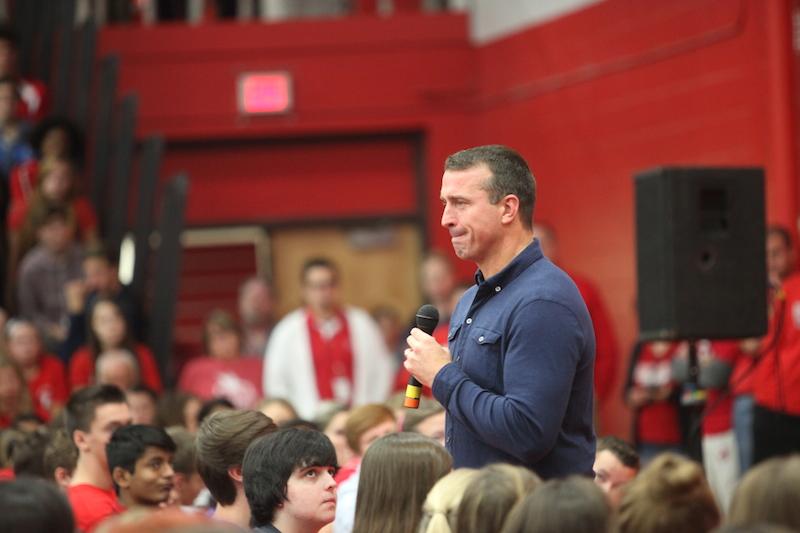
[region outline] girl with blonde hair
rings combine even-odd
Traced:
[[[423,515],[419,526],[418,533],[452,533],[458,531],[456,520],[456,514],[464,492],[477,475],[479,470],[462,468],[453,471],[442,478],[434,485],[428,494],[423,505]]]

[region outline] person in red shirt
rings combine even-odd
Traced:
[[[639,343],[634,349],[630,362],[629,376],[626,388],[626,400],[629,406],[634,409],[634,439],[642,464],[646,464],[658,454],[667,451],[682,451],[683,445],[678,398],[679,388],[672,375],[672,363],[678,348],[677,343],[659,342]]]
[[[72,507],[78,529],[86,533],[90,533],[107,518],[122,512],[124,508],[117,498],[108,466],[106,451],[106,447],[116,429],[130,424],[131,417],[124,393],[116,387],[109,385],[86,387],[73,394],[66,405],[66,429],[78,450],[78,460],[67,492],[67,496]]]
[[[89,319],[89,344],[74,353],[69,364],[69,377],[70,385],[73,391],[80,388],[94,383],[95,369],[95,361],[102,352],[118,349],[124,349],[134,354],[139,365],[141,383],[157,392],[161,392],[162,388],[161,378],[153,355],[149,348],[142,344],[133,342],[129,333],[127,323],[117,303],[110,298],[100,297],[92,307]]]
[[[43,118],[49,110],[49,95],[43,81],[21,77],[18,70],[18,50],[19,38],[15,31],[8,26],[1,26],[0,31],[0,77],[10,76],[16,80],[19,88],[20,100],[18,104],[18,114],[26,120],[37,121]]]
[[[238,408],[254,408],[263,396],[261,378],[263,371],[263,360],[250,357],[243,357],[241,353],[241,332],[234,318],[228,311],[216,310],[209,315],[205,325],[204,345],[208,355],[196,358],[188,362],[181,373],[178,386],[180,390],[190,393],[204,400],[220,397],[226,398]]]
[[[564,267],[559,260],[559,249],[557,236],[555,230],[550,226],[538,221],[534,226],[534,234],[539,241],[545,256],[566,271],[577,287],[586,305],[591,317],[594,330],[596,343],[595,356],[595,392],[600,408],[610,397],[615,385],[618,360],[618,347],[615,332],[608,312],[599,290],[592,281]]]
[[[9,355],[21,368],[26,380],[31,398],[37,411],[43,414],[43,419],[46,423],[61,410],[68,398],[68,390],[64,366],[59,359],[52,355],[43,352],[42,345],[35,327],[30,321],[14,319],[6,326],[6,339]]]
[[[0,353],[0,430],[11,427],[13,422],[20,415],[33,413],[33,407],[21,368],[13,360]]]

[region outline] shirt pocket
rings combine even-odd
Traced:
[[[503,391],[501,345],[502,335],[495,331],[474,325],[469,332],[464,352],[460,357],[463,357],[462,368],[473,381],[481,387],[498,393]]]

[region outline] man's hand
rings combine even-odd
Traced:
[[[407,338],[408,347],[404,352],[406,359],[404,363],[405,368],[425,386],[431,387],[436,374],[451,360],[449,351],[438,344],[434,338],[415,327]]]

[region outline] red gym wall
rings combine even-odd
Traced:
[[[797,213],[795,81],[797,57],[792,52],[791,12],[797,0],[673,0],[669,2],[608,1],[478,48],[469,44],[466,18],[459,15],[402,15],[385,19],[362,16],[336,20],[299,21],[276,24],[223,24],[193,27],[107,28],[100,37],[101,54],[117,52],[122,60],[121,87],[140,95],[139,136],[160,132],[168,139],[165,174],[186,168],[193,178],[189,204],[189,225],[293,220],[311,214],[315,219],[416,213],[415,160],[425,172],[428,236],[433,246],[449,250],[447,234],[439,228],[438,192],[442,161],[448,153],[473,144],[502,143],[516,147],[530,161],[540,188],[536,216],[558,228],[563,263],[595,280],[610,307],[622,351],[618,377],[621,382],[628,350],[636,335],[634,230],[632,176],[637,170],[662,164],[755,165],[766,167],[769,220],[793,226]],[[294,113],[279,117],[243,118],[236,113],[235,82],[240,71],[289,70],[296,87]],[[606,409],[604,431],[626,435],[628,423],[617,397]],[[473,265],[461,264],[459,272],[468,277]],[[315,186],[297,186],[301,178]],[[325,195],[313,192],[325,184]]]

